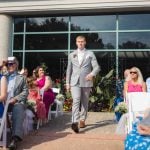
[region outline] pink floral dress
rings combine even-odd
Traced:
[[[32,88],[34,89],[29,89],[28,101],[29,100],[35,100],[36,104],[36,113],[38,118],[41,119],[45,119],[46,117],[46,110],[45,105],[42,100],[40,95],[39,94],[39,88]]]

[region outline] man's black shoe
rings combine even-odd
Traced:
[[[12,140],[9,146],[8,145],[9,150],[16,150],[17,148],[17,143],[22,140],[20,137],[16,136],[15,135],[12,139]]]
[[[17,141],[14,139],[13,139],[8,147],[9,149],[10,150],[16,150],[17,148]]]
[[[72,129],[75,133],[79,133],[78,123],[72,123],[71,127]]]

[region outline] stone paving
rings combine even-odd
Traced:
[[[125,149],[123,144],[124,138],[123,136],[119,136],[114,134],[116,126],[116,123],[114,119],[114,115],[113,113],[91,112],[88,113],[88,118],[86,122],[86,128],[82,129],[81,129],[79,134],[74,133],[70,128],[71,122],[70,123],[71,117],[71,113],[66,112],[63,116],[59,116],[58,118],[54,118],[47,124],[43,126],[36,132],[30,134],[25,137],[24,138],[23,142],[19,143],[18,150],[93,150],[91,149],[98,150],[121,150]]]

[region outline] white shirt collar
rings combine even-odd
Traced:
[[[86,49],[84,48],[83,50],[77,49],[78,53],[84,53]]]

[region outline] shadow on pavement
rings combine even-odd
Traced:
[[[85,129],[84,127],[80,132],[81,133],[87,132],[87,131],[98,128],[111,125],[116,124],[116,121],[114,120],[102,120],[104,121],[100,121],[93,124],[87,124]]]
[[[73,134],[70,132],[65,131],[66,128],[67,130],[70,126],[71,121],[70,123],[71,114],[69,113],[64,113],[64,115],[56,118],[52,118],[52,120],[48,121],[50,122],[46,124],[41,127],[38,131],[34,131],[28,135],[24,137],[23,141],[20,144],[19,142],[18,149],[16,150],[31,150],[33,146],[37,146],[41,144],[46,144],[48,142],[55,140],[59,138],[63,138],[70,134]]]

